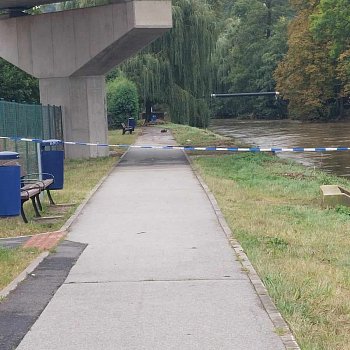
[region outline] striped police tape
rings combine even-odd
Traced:
[[[211,151],[246,152],[274,152],[272,153],[281,152],[322,152],[345,151],[349,151],[350,147],[317,147],[313,148],[305,147],[294,147],[290,148],[276,147],[267,148],[257,147],[243,148],[245,147],[213,147],[177,146],[165,145],[167,146],[149,145],[139,145],[117,144],[92,143],[82,142],[65,141],[53,139],[47,140],[30,138],[10,137],[6,137],[0,136],[0,139],[7,140],[41,143],[45,146],[52,146],[60,144],[70,145],[91,146],[104,147],[127,148],[152,149],[160,149],[194,151]]]

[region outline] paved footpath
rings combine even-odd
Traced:
[[[170,150],[131,149],[89,202],[72,227],[68,239],[72,241],[88,244],[67,278],[19,346],[20,350],[118,349],[181,350],[285,349],[279,337],[275,334],[273,325],[230,246],[207,197],[181,151]],[[170,134],[162,134],[158,128],[146,128],[144,135],[138,139],[138,144],[175,144]]]

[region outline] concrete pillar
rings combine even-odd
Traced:
[[[75,141],[107,143],[107,131],[104,75],[114,67],[133,55],[172,27],[171,2],[162,0],[133,0],[102,6],[0,20],[0,56],[33,76],[39,78],[41,102],[44,104],[61,105],[63,110],[65,140]],[[67,157],[75,158],[101,156],[106,155],[107,149],[96,149],[85,147],[71,146],[66,148]]]
[[[87,77],[49,78],[39,80],[40,88],[40,99],[43,104],[53,104],[62,106],[63,115],[67,117],[63,119],[63,128],[66,141],[103,142],[107,139],[107,116],[105,100],[105,76],[89,76]],[[76,158],[106,156],[108,155],[108,148],[104,147],[68,146],[66,148],[66,157],[71,158]]]

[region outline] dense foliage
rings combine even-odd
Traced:
[[[294,118],[323,119],[327,117],[329,113],[329,103],[327,103],[333,96],[333,90],[335,83],[334,78],[334,66],[331,58],[328,53],[328,43],[325,41],[317,41],[310,31],[310,16],[315,9],[315,5],[308,1],[306,2],[295,2],[297,7],[297,16],[290,22],[288,37],[289,50],[276,71],[277,88],[289,102],[289,110],[290,116]]]
[[[39,93],[38,80],[30,76],[16,67],[12,65],[4,60],[0,58],[0,98],[4,99],[8,101],[25,102],[39,102]]]
[[[137,84],[143,104],[147,114],[151,114],[151,106],[158,103],[167,105],[173,122],[198,126],[207,126],[209,117],[208,98],[212,87],[213,77],[212,55],[214,50],[216,35],[215,14],[206,3],[200,0],[173,0],[173,29],[160,38],[138,55],[130,59],[120,67],[121,71]],[[111,75],[119,74],[115,72]]]
[[[343,98],[349,96],[350,92],[350,8],[348,0],[321,0],[316,14],[312,15],[311,30],[318,41],[327,40],[330,44],[329,48],[331,57],[335,60],[336,76],[340,89],[338,88],[339,96]]]
[[[161,106],[166,109],[174,122],[196,126],[206,126],[210,116],[229,117],[280,118],[289,117],[304,120],[325,120],[350,116],[350,11],[349,0],[173,0],[173,28],[137,55],[131,58],[110,73],[108,80],[118,77],[125,77],[134,82],[138,89],[140,106],[150,115],[152,107]],[[1,60],[0,65],[0,97],[20,101],[38,101],[37,81]],[[210,99],[210,93],[245,92],[259,92],[279,90],[283,99],[269,97]],[[106,4],[110,0],[73,0],[57,6],[50,10],[92,6]]]
[[[217,81],[216,92],[262,92],[275,90],[275,84],[273,73],[287,49],[286,41],[286,31],[288,20],[292,13],[287,0],[270,0],[266,1],[256,0],[235,0],[229,13],[229,17],[224,21],[222,31],[218,37],[215,55],[217,71]],[[215,113],[219,115],[251,115],[255,117],[284,117],[284,106],[273,98],[248,98],[244,97],[220,101],[215,101],[217,109]]]
[[[121,77],[109,81],[107,85],[107,99],[108,119],[109,129],[115,129],[120,128],[121,122],[127,124],[128,118],[132,117],[137,119],[138,113],[138,95],[136,85],[132,82],[125,78]]]

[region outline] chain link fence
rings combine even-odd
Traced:
[[[63,140],[63,135],[62,112],[60,107],[48,105],[48,106],[29,104],[22,104],[0,100],[0,136],[9,137],[37,138],[40,139],[58,139]],[[27,173],[31,173],[38,172],[38,149],[37,144],[33,142],[29,142],[5,140],[0,140],[0,151],[14,151],[20,153],[21,164]]]

